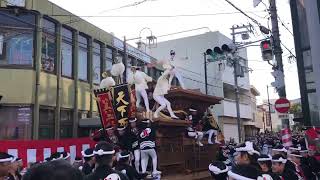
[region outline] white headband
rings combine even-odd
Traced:
[[[288,154],[291,156],[298,157],[302,158],[302,156],[297,154]]]
[[[101,149],[97,150],[99,151],[93,151],[93,154],[101,156],[104,155],[111,155],[115,153],[115,150],[109,151],[105,151]]]
[[[260,155],[260,153],[258,151],[254,150],[253,145],[253,143],[248,141],[246,142],[245,143],[245,147],[241,147],[234,149],[238,152],[247,152],[251,155],[255,154]]]
[[[137,120],[137,118],[133,118],[135,119],[130,119],[129,121],[130,123],[138,121]]]
[[[190,108],[189,111],[194,112],[198,111],[197,110]]]
[[[126,129],[126,127],[121,127],[123,128],[117,128],[118,132],[119,131]]]
[[[258,158],[257,161],[272,161],[272,157],[269,156],[268,158]]]
[[[12,157],[8,157],[10,158],[0,159],[0,163],[5,162],[11,162],[13,158]]]
[[[67,156],[62,159],[66,159],[64,160],[68,159],[70,157],[70,153],[67,153]],[[62,154],[62,156],[63,156],[63,155]]]
[[[228,176],[238,180],[256,180],[254,179],[249,178],[236,174],[235,172],[234,174],[231,170],[229,171],[228,172]]]
[[[222,170],[215,166],[211,164],[209,166],[209,170],[215,174],[217,175],[223,173],[227,172],[228,170],[227,166],[226,168]]]
[[[281,157],[278,159],[272,159],[272,162],[280,162],[284,164],[287,162],[287,159],[285,159]]]
[[[81,152],[82,156],[85,157],[90,157],[94,156],[94,153],[88,155],[84,153],[86,152],[82,151]]]
[[[122,156],[120,152],[119,157],[120,158],[126,158],[130,156],[130,154],[124,155]]]
[[[271,149],[274,151],[282,152],[286,152],[287,154],[287,149],[285,149],[284,147],[281,149]]]
[[[299,151],[301,150],[301,147],[296,147],[298,148],[293,147],[289,147],[290,150],[294,150]]]

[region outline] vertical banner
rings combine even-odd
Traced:
[[[281,132],[282,139],[282,143],[284,147],[288,147],[292,146],[292,141],[291,132],[289,127],[286,127],[282,129]]]
[[[94,90],[94,93],[96,98],[97,104],[99,111],[101,122],[103,129],[104,129],[109,126],[115,126],[117,123],[116,117],[114,111],[112,104],[112,99],[110,91],[106,89],[97,89],[99,90]]]
[[[130,101],[131,93],[129,89],[129,85],[127,84],[123,84],[121,85],[120,85],[113,87],[113,110],[115,112],[115,116],[118,121],[118,126],[125,126],[128,124],[128,120],[130,108]]]
[[[129,114],[129,118],[135,118],[136,110],[136,95],[135,88],[136,87],[132,86],[130,88],[129,86],[130,92],[130,105]]]

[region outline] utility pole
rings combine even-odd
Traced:
[[[235,94],[236,105],[237,117],[238,133],[239,143],[243,142],[242,141],[241,132],[241,123],[240,110],[239,99],[239,95],[238,78],[237,69],[239,65],[238,59],[233,56],[233,60],[234,74]],[[235,29],[238,27],[232,26],[231,31],[232,29],[232,41],[234,45],[235,43],[235,35],[238,33],[235,33]],[[234,53],[233,54],[234,56]]]
[[[267,91],[268,103],[268,107],[269,111],[268,111],[270,123],[271,133],[273,130],[272,124],[271,111],[271,106],[269,96],[269,89],[268,91],[269,86],[267,84]]]
[[[275,57],[277,64],[276,68],[282,72],[284,72],[283,70],[282,53],[280,37],[279,29],[278,24],[278,18],[276,4],[276,0],[270,0],[270,6],[269,8],[271,16],[272,30],[272,39],[273,49]],[[285,84],[286,83],[282,82],[284,86],[278,90],[279,97],[286,98],[286,93]]]
[[[206,53],[202,54],[204,55],[204,65],[205,79],[205,90],[207,96],[208,93],[208,89],[207,74],[207,64]]]

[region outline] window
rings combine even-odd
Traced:
[[[93,42],[93,83],[98,84],[100,84],[101,78],[101,45],[99,43]]]
[[[31,137],[32,131],[31,133],[32,125],[32,109],[30,106],[8,107],[2,106],[0,109],[0,139],[31,139]]]
[[[53,139],[55,134],[54,121],[55,123],[55,113],[54,109],[40,109],[39,129],[39,139]]]
[[[72,77],[72,72],[73,60],[72,62],[73,54],[73,44],[72,46],[73,40],[73,36],[72,31],[66,28],[62,28],[61,32],[62,34],[61,54],[62,71],[62,75],[68,77]]]
[[[1,15],[0,18],[0,65],[14,65],[33,66],[33,56],[34,48],[33,50],[34,32],[34,28],[31,24],[35,24],[35,16],[31,14],[22,14],[18,16],[11,14],[7,11],[0,11],[8,16]]]
[[[78,40],[79,44],[78,65],[78,77],[80,80],[87,81],[88,79],[88,39],[86,37],[79,35],[79,39]]]
[[[105,71],[110,71],[112,66],[113,58],[113,49],[107,47],[106,50],[106,56],[105,65],[106,63]]]
[[[70,110],[61,110],[60,117],[60,122],[61,120],[60,127],[60,137],[63,138],[70,138],[72,137],[73,125],[73,120],[72,111]]]
[[[42,45],[42,59],[41,64],[42,70],[53,73],[55,72],[56,52],[56,27],[55,23],[50,21],[46,19],[43,19],[43,26]]]

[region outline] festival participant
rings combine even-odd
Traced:
[[[272,153],[273,155],[280,154],[282,155],[287,159],[287,154],[288,150],[282,145],[278,145],[276,146],[272,149]],[[289,160],[286,161],[285,168],[287,169],[295,171],[295,165]]]
[[[147,175],[147,173],[143,174],[139,174],[137,170],[131,166],[130,165],[130,155],[129,151],[122,151],[120,154],[119,158],[119,162],[115,168],[117,170],[123,173],[124,174],[126,174],[129,180],[135,180],[144,179]]]
[[[81,170],[84,175],[88,175],[88,174],[92,173],[95,166],[96,161],[94,155],[92,147],[85,150],[86,151],[81,151],[82,156],[84,160],[84,163]]]
[[[232,169],[228,171],[228,174],[229,180],[256,180],[261,175],[257,168],[253,166],[246,164],[242,164],[244,165],[237,165],[233,167],[232,168]]]
[[[264,154],[261,154],[258,159],[259,160],[257,160],[260,167],[262,173],[265,174],[269,174],[273,179],[274,180],[281,180],[279,176],[272,172],[272,157]]]
[[[204,133],[204,135],[208,135],[208,144],[212,144],[217,143],[219,144],[220,142],[219,143],[216,139],[215,141],[217,134],[218,130],[218,126],[213,126],[211,122],[211,121],[215,121],[214,120],[212,115],[208,116],[205,116],[202,122],[202,128],[203,126],[202,130]]]
[[[76,156],[74,161],[72,165],[73,167],[80,170],[81,171],[82,171],[83,165],[84,164],[82,158],[83,157]]]
[[[104,88],[108,89],[113,86],[115,86],[115,82],[113,78],[112,77],[109,72],[103,72],[102,75],[103,79],[104,78],[100,83],[100,88]]]
[[[282,180],[297,180],[299,179],[295,172],[294,173],[293,169],[285,168],[285,167],[287,160],[282,154],[277,154],[272,157],[272,172],[278,175],[279,175]]]
[[[148,87],[147,82],[151,82],[152,80],[152,78],[145,73],[141,71],[140,72],[140,68],[136,66],[133,66],[131,67],[132,75],[128,77],[130,78],[128,80],[129,84],[133,84],[135,85],[136,97],[136,106],[139,107],[140,107],[141,97],[143,98],[145,107],[147,112],[150,112],[149,102],[146,90]]]
[[[201,141],[203,138],[203,132],[199,131],[197,131],[192,127],[190,126],[186,128],[186,137],[194,138],[196,140],[196,144],[202,147],[203,146],[204,146]]]
[[[320,162],[312,156],[310,156],[309,151],[304,147],[299,151],[301,156],[302,156],[301,161],[301,162],[307,169],[311,170],[312,174],[316,176],[320,177]]]
[[[131,143],[129,138],[129,134],[127,126],[121,127],[120,125],[117,129],[117,132],[119,143],[118,143],[121,150],[122,151],[129,151],[131,148]]]
[[[141,153],[141,163],[142,173],[146,173],[148,163],[149,159],[149,155],[152,159],[152,169],[153,167],[152,174],[154,176],[156,176],[161,174],[161,171],[158,171],[157,168],[157,154],[155,149],[156,147],[155,141],[156,135],[155,129],[152,126],[150,120],[147,119],[143,119],[141,123],[141,128],[139,134],[139,142]]]
[[[130,129],[128,137],[130,141],[131,146],[130,151],[133,153],[134,157],[134,164],[137,171],[138,172],[140,172],[139,167],[140,169],[140,155],[139,138],[139,130],[137,126],[137,119],[135,118],[131,118],[133,119],[129,119],[130,127]]]
[[[153,95],[154,100],[160,105],[154,114],[154,118],[158,118],[159,117],[159,113],[166,108],[167,108],[168,111],[172,119],[179,119],[174,113],[171,107],[171,103],[164,97],[168,92],[169,88],[169,84],[168,80],[169,76],[169,72],[166,71],[158,78],[157,83],[154,90]]]
[[[209,171],[213,179],[218,180],[227,180],[228,174],[227,174],[229,169],[228,168],[224,163],[219,161],[214,161],[216,162],[212,162],[209,166]]]
[[[35,165],[29,169],[23,177],[23,180],[83,180],[83,176],[79,170],[72,167],[71,164],[66,161],[62,160],[54,160],[56,161],[52,161],[39,164]]]
[[[249,164],[257,168],[258,169],[260,169],[260,167],[257,162],[257,160],[260,154],[256,147],[254,147],[253,143],[248,141],[247,141],[246,142],[235,148],[236,153],[235,154],[235,163],[238,165],[249,165]]]
[[[294,164],[295,166],[295,171],[296,171],[299,178],[299,179],[310,180],[315,180],[316,178],[316,177],[312,172],[312,168],[307,165],[301,162],[303,157],[298,151],[294,151],[289,154],[289,157]]]
[[[107,142],[103,141],[100,141],[95,147],[93,153],[94,154],[96,159],[97,167],[94,172],[86,176],[85,175],[85,180],[102,180],[100,179],[112,180],[116,179],[121,180],[128,180],[128,178],[123,173],[116,171],[112,169],[112,165],[115,158],[115,150],[113,147],[113,145]]]
[[[0,152],[0,180],[6,180],[8,177],[11,163],[13,159],[11,158],[13,157],[8,154],[3,152]]]
[[[13,158],[12,159],[10,166],[8,180],[21,180],[22,178],[21,174],[19,173],[18,172],[19,166],[17,160],[17,158],[13,157],[15,156],[9,155]]]

